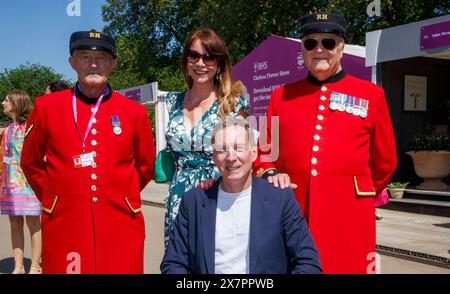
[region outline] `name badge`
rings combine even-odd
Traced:
[[[88,153],[87,153],[76,156],[73,157],[74,163],[75,168],[81,168],[85,167],[90,166],[94,163],[94,157],[92,152]]]
[[[10,165],[12,161],[11,157],[8,157],[4,156],[3,159],[3,163]]]

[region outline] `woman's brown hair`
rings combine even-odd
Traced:
[[[236,97],[242,94],[240,87],[232,87],[231,69],[231,65],[229,53],[224,41],[220,35],[211,29],[200,28],[190,34],[185,43],[183,55],[182,55],[180,67],[189,88],[192,88],[193,82],[192,78],[189,75],[187,68],[188,58],[191,46],[196,40],[199,40],[205,48],[208,53],[217,57],[218,62],[217,65],[218,69],[214,81],[215,90],[217,94],[219,102],[219,108],[218,113],[219,117],[224,118],[228,116],[236,107]]]
[[[27,92],[20,90],[13,90],[7,92],[6,97],[8,98],[15,116],[16,123],[22,124],[26,122],[31,112],[33,107],[33,103],[30,97]]]

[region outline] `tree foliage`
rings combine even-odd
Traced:
[[[0,73],[0,97],[3,98],[8,91],[16,89],[25,91],[29,94],[33,101],[38,96],[43,95],[44,92],[48,84],[53,81],[62,79],[62,75],[58,74],[51,68],[37,64],[31,64],[27,63],[14,69],[7,69]],[[3,124],[9,120],[1,111],[0,116],[0,124]],[[69,82],[65,81],[66,83],[70,84]]]
[[[299,31],[301,17],[310,12],[324,11],[337,12],[343,15],[348,21],[348,34],[347,43],[364,45],[366,32],[448,14],[450,13],[450,2],[446,0],[381,0],[381,17],[369,17],[366,12],[370,0],[303,0],[276,1],[270,0],[158,0],[107,0],[107,4],[103,6],[103,18],[107,24],[105,31],[121,40],[118,52],[119,58],[125,58],[127,63],[121,62],[114,75],[115,80],[129,87],[138,83],[158,81],[162,90],[179,90],[185,87],[181,75],[176,73],[175,69],[178,65],[184,41],[189,32],[199,27],[210,27],[221,34],[228,46],[233,63],[237,62],[272,34],[296,38]]]

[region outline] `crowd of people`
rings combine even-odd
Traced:
[[[169,114],[166,136],[167,146],[163,151],[171,155],[173,167],[165,210],[165,252],[161,265],[161,273],[209,274],[369,273],[375,251],[375,197],[383,192],[396,167],[395,141],[384,92],[380,87],[346,74],[341,66],[346,34],[346,20],[334,13],[313,13],[302,18],[300,30],[305,64],[310,73],[306,79],[279,87],[272,92],[263,133],[258,133],[248,121],[250,103],[241,84],[232,84],[230,55],[222,37],[212,29],[197,29],[187,37],[180,63],[180,69],[188,86],[186,91],[166,94],[165,101]],[[0,199],[1,213],[9,216],[16,274],[25,273],[23,261],[24,236],[23,227],[26,221],[31,236],[32,260],[30,273],[143,273],[145,228],[139,192],[154,178],[156,153],[149,119],[144,107],[121,95],[108,85],[108,79],[117,64],[116,44],[112,37],[93,30],[72,33],[69,44],[70,64],[79,78],[73,88],[59,81],[48,84],[43,96],[35,98],[34,106],[27,92],[18,90],[8,91],[2,104],[4,113],[12,120],[2,134],[2,187]],[[270,156],[275,148],[278,158]]]

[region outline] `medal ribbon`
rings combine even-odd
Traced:
[[[93,110],[86,129],[85,133],[84,138],[82,138],[78,125],[77,115],[76,94],[76,87],[74,87],[73,96],[73,112],[75,124],[77,130],[81,141],[82,143],[82,154],[86,153],[85,152],[85,142],[90,131],[92,127],[92,121],[95,117],[103,98],[106,92],[106,87],[105,89],[102,93],[98,99],[94,109]]]
[[[111,116],[111,119],[113,127],[120,127],[120,122],[118,116],[119,115],[115,115]]]

